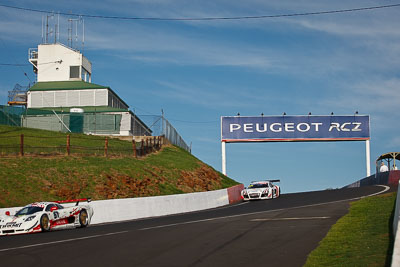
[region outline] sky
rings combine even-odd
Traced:
[[[400,101],[400,6],[393,7],[350,12],[302,16],[286,16],[273,18],[199,21],[193,20],[143,20],[84,17],[84,47],[81,42],[82,23],[78,26],[79,38],[75,44],[92,63],[92,82],[112,88],[130,107],[138,115],[161,115],[161,110],[187,143],[192,146],[193,155],[221,172],[221,141],[220,117],[239,114],[243,116],[276,115],[306,115],[310,112],[314,115],[351,115],[355,113],[371,115],[371,172],[375,174],[375,159],[385,152],[400,151],[400,126],[397,112]],[[366,176],[366,153],[365,142],[287,142],[283,143],[231,143],[226,145],[227,175],[237,181],[246,184],[255,180],[280,179],[283,193],[320,190],[342,187]],[[14,1],[0,0],[1,5],[69,14],[133,18],[193,18],[263,16],[318,12],[400,4],[400,1],[289,0],[273,1],[249,0],[120,0],[86,1],[68,0]],[[28,61],[28,49],[37,47],[42,41],[42,21],[43,13],[0,6],[0,105],[6,105],[8,93],[17,83],[24,86],[36,80]],[[60,15],[60,42],[68,44],[68,16]],[[50,18],[50,28],[57,21]]]

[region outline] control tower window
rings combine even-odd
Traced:
[[[70,66],[70,78],[76,79],[74,78],[80,78],[80,66]]]

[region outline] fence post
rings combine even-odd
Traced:
[[[137,158],[137,157],[136,142],[134,138],[133,137],[132,144],[134,157]]]
[[[24,134],[21,134],[20,137],[20,156],[24,156]]]
[[[108,155],[108,136],[107,138],[106,136],[105,141],[104,156],[107,157]]]
[[[141,145],[141,156],[144,156],[144,141],[142,138]]]
[[[70,156],[70,136],[68,133],[67,138],[67,148],[66,146],[67,151],[67,155]]]
[[[146,137],[146,154],[150,153],[149,152],[149,141]]]
[[[157,150],[156,145],[156,136],[154,136],[153,139],[153,150],[156,151]]]

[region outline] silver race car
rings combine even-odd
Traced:
[[[274,183],[272,182],[280,182],[280,180],[269,180],[265,181],[259,181],[251,182],[249,186],[243,190],[241,192],[241,198],[245,201],[261,199],[269,199],[276,198],[280,196],[280,186],[272,184]]]
[[[0,235],[8,235],[28,233],[43,232],[60,229],[83,227],[88,226],[93,215],[93,208],[88,205],[79,205],[79,202],[83,201],[90,202],[90,199],[76,199],[74,200],[70,200],[50,202],[38,202],[30,204],[17,211],[15,215],[10,215],[10,212],[6,212],[6,216],[0,216]],[[62,203],[73,203],[77,203],[73,206],[63,206]]]

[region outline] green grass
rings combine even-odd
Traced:
[[[383,195],[366,198],[352,203],[348,214],[341,218],[331,229],[326,236],[320,243],[319,247],[309,255],[305,266],[390,266],[391,257],[393,242],[391,239],[391,230],[396,193],[389,193]]]
[[[10,126],[0,125],[0,155],[15,154],[19,154],[20,140],[21,133],[24,135],[24,149],[25,154],[66,154],[67,134],[65,133],[36,129]],[[71,153],[92,154],[96,154],[100,155],[104,154],[105,137],[101,136],[90,136],[82,134],[70,133],[70,139]],[[133,154],[132,146],[132,142],[112,138],[108,138],[108,147],[110,154],[115,153],[125,153]],[[140,143],[136,143],[137,147],[140,148]]]
[[[186,151],[175,146],[165,146],[159,151],[137,159],[131,156],[106,157],[93,155],[83,156],[78,154],[71,156],[14,156],[0,157],[0,207],[20,206],[36,201],[52,200],[85,197],[89,196],[93,199],[103,199],[135,197],[163,195],[221,189],[238,184],[238,183],[216,171]],[[0,137],[24,133],[26,135],[39,136],[38,140],[48,140],[53,143],[52,136],[59,136],[64,139],[67,134],[32,129],[28,129],[16,127],[0,126]],[[82,136],[85,140],[85,145],[91,142],[97,142],[98,136]],[[131,147],[132,143],[127,141],[113,140],[118,145]],[[9,139],[0,138],[0,147]],[[44,141],[39,145],[47,145]]]

